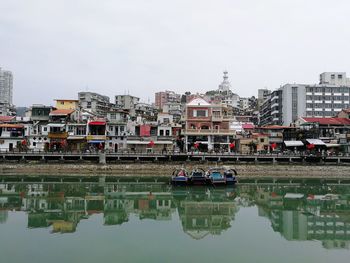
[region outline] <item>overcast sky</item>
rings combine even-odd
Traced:
[[[212,0],[60,0],[0,0],[0,67],[12,71],[14,75],[14,103],[18,106],[28,106],[34,103],[52,104],[55,98],[76,98],[79,91],[93,91],[110,96],[127,93],[141,97],[143,101],[154,101],[154,92],[164,90],[200,92],[217,88],[222,78],[222,71],[227,68],[233,90],[241,96],[257,95],[257,89],[267,87],[273,90],[286,83],[318,83],[319,73],[326,71],[344,71],[350,73],[350,0]]]

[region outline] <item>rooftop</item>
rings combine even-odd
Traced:
[[[330,118],[326,118],[308,117],[302,117],[302,118],[305,122],[314,123],[318,123],[321,125],[350,125],[350,119],[344,118],[338,118],[334,117]]]
[[[52,116],[64,116],[72,114],[74,111],[75,110],[67,109],[58,109],[60,110],[55,110],[51,111],[49,115]]]

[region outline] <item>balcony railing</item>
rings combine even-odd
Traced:
[[[182,132],[182,134],[234,134],[234,130],[226,129],[183,129]]]

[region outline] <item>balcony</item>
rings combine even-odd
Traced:
[[[211,121],[214,122],[222,122],[223,121],[223,117],[221,116],[212,116]]]
[[[48,134],[48,138],[53,139],[67,139],[68,137],[68,132],[49,132]]]

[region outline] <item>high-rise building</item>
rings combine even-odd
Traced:
[[[11,71],[7,71],[3,70],[0,67],[0,116],[11,115],[12,115],[13,107],[12,102],[13,104],[13,76]]]
[[[263,89],[258,89],[258,107],[260,108],[264,102],[268,97],[268,96],[271,92],[271,90],[265,88]]]
[[[288,84],[284,85],[278,89],[279,92],[277,97],[273,92],[265,102],[260,110],[260,124],[274,124],[289,125],[301,117],[331,117],[335,116],[343,109],[350,107],[350,85],[344,85],[348,82],[342,82],[341,79],[346,79],[346,73],[326,72],[320,75],[321,84],[315,84],[311,85],[307,84]],[[271,110],[271,118],[266,112],[266,108],[270,103]],[[333,77],[338,79],[331,82]],[[263,117],[264,113],[266,117],[265,122]],[[280,123],[273,121],[278,119]]]

